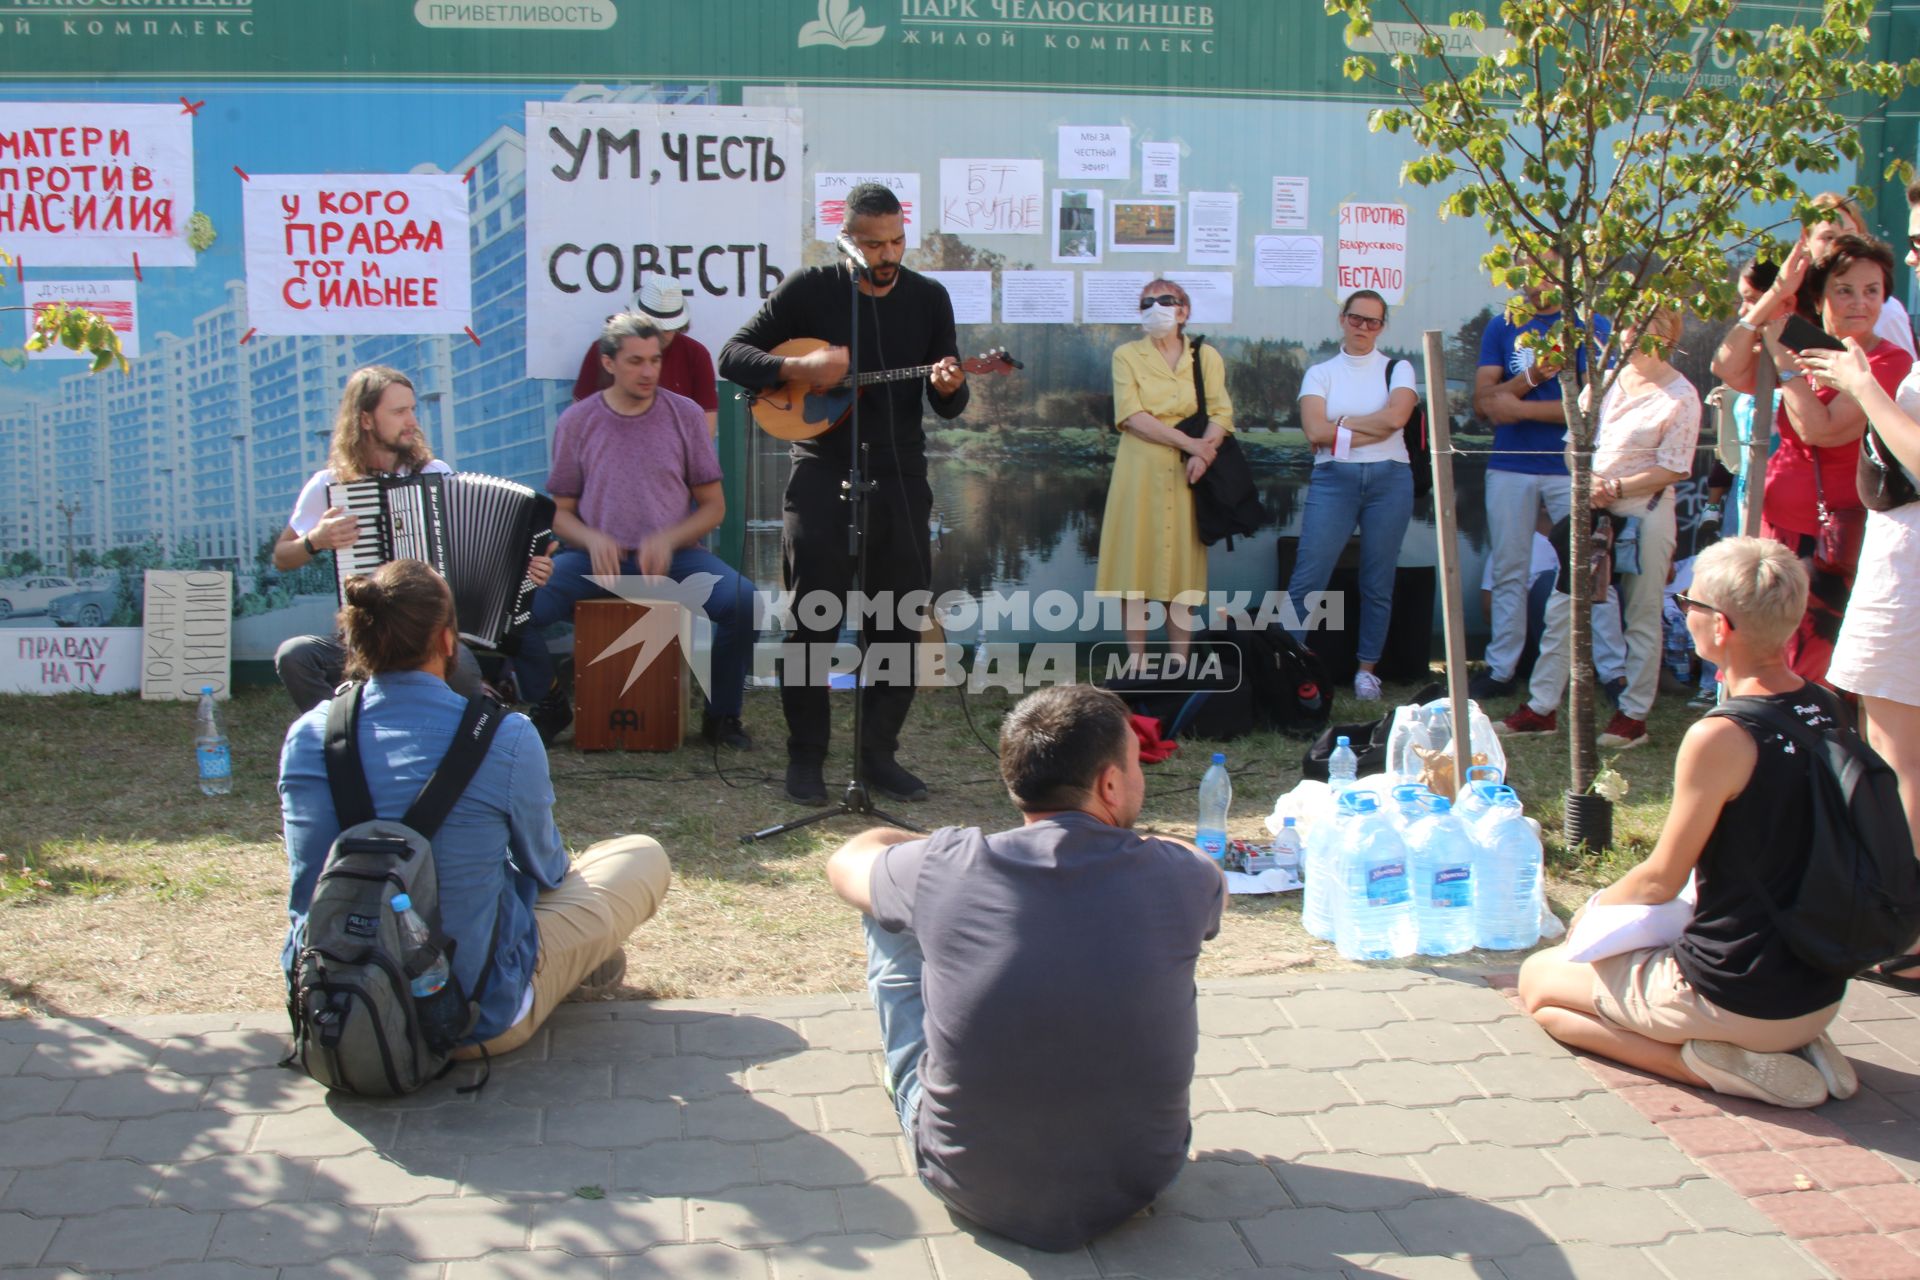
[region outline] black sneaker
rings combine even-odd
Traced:
[[[1604,681],[1602,686],[1608,700],[1617,708],[1627,687],[1627,680],[1623,677],[1617,677]]]
[[[704,742],[743,751],[752,749],[753,743],[738,716],[717,716],[708,711],[703,716],[701,735]]]
[[[785,777],[785,792],[788,798],[799,804],[814,806],[824,806],[827,802],[822,762],[818,760],[790,758]]]
[[[530,708],[528,714],[544,745],[550,747],[554,741],[572,723],[574,715],[571,699],[556,689]]]
[[[1475,700],[1482,701],[1507,698],[1513,694],[1517,686],[1517,681],[1513,676],[1503,680],[1494,677],[1490,671],[1485,671],[1473,677],[1469,686],[1469,697]]]
[[[890,797],[905,801],[925,800],[929,793],[925,783],[903,767],[892,757],[874,757],[866,760],[863,772],[865,780],[871,787]]]

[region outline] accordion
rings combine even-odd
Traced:
[[[336,551],[336,587],[343,601],[345,581],[397,559],[420,559],[446,578],[454,599],[460,637],[488,649],[530,620],[533,585],[526,575],[530,559],[551,539],[553,500],[519,483],[475,473],[426,473],[400,477],[381,477],[329,485],[329,503],[355,516],[360,533],[354,544]]]

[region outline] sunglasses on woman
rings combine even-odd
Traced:
[[[1140,310],[1145,311],[1156,305],[1171,307],[1176,307],[1184,305],[1179,297],[1169,294],[1161,294],[1142,297],[1140,301]]]
[[[1343,315],[1343,319],[1351,325],[1364,331],[1373,331],[1381,329],[1385,322],[1383,318],[1377,318],[1349,312]]]
[[[1721,609],[1691,597],[1682,592],[1674,592],[1674,601],[1686,612],[1702,611],[1716,614],[1725,619],[1729,630],[1737,629],[1734,620]]]

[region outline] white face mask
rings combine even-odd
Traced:
[[[1178,319],[1174,308],[1156,304],[1143,313],[1140,324],[1148,336],[1154,338],[1160,338],[1173,333],[1178,325]]]

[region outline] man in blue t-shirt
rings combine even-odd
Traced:
[[[1526,639],[1526,590],[1532,538],[1541,507],[1554,524],[1570,515],[1570,482],[1564,459],[1565,420],[1558,363],[1540,361],[1521,341],[1528,334],[1548,332],[1562,317],[1558,308],[1546,311],[1543,296],[1550,286],[1542,279],[1526,288],[1524,296],[1534,315],[1525,325],[1515,325],[1503,312],[1492,319],[1484,330],[1474,390],[1475,413],[1494,426],[1494,447],[1487,464],[1484,493],[1489,542],[1488,558],[1493,575],[1491,633],[1485,652],[1486,669],[1469,686],[1477,700],[1505,696],[1514,692],[1516,667]],[[1609,324],[1597,317],[1593,325],[1598,341],[1605,342]],[[1576,373],[1584,378],[1586,362],[1584,348],[1576,349]]]
[[[1039,1250],[1073,1250],[1149,1205],[1184,1167],[1190,1134],[1189,1097],[1198,1037],[1194,974],[1202,942],[1217,934],[1226,895],[1218,867],[1187,842],[1133,832],[1144,793],[1137,740],[1119,698],[1088,685],[1039,689],[1005,717],[1000,736],[1001,773],[1024,823],[1006,832],[946,827],[925,838],[883,827],[857,836],[832,855],[827,872],[834,891],[864,914],[871,990],[881,1027],[888,1083],[924,1183],[959,1214]]]

